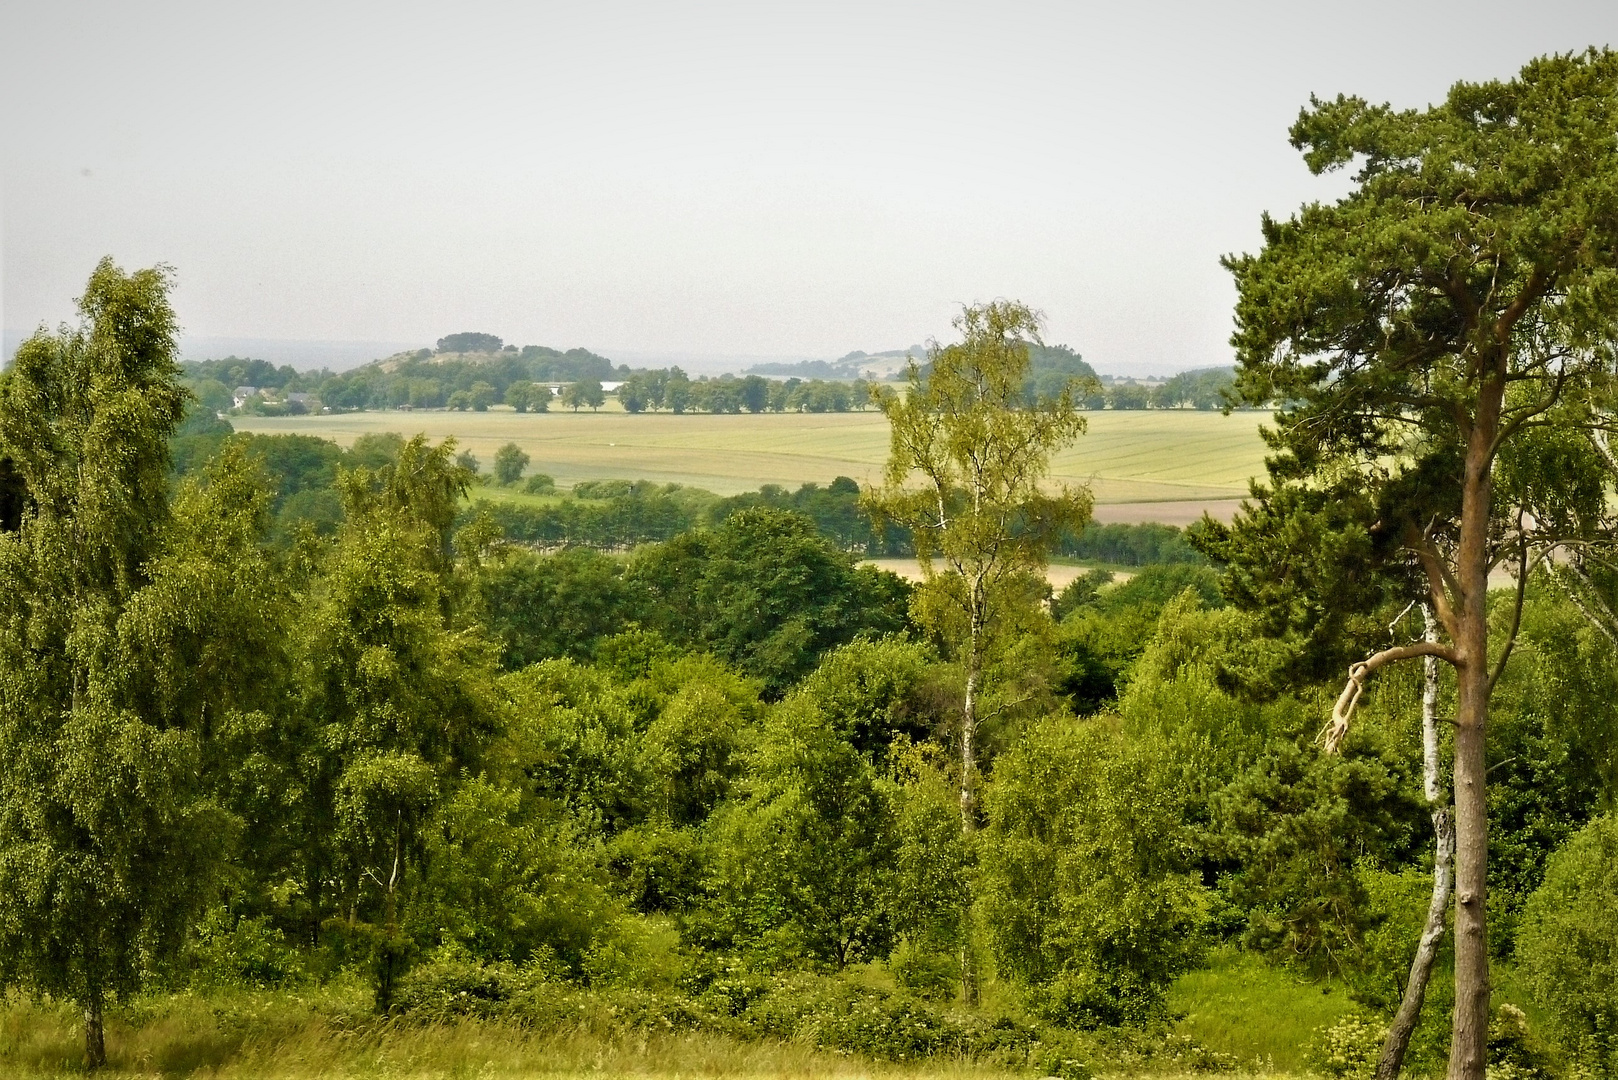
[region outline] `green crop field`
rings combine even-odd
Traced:
[[[355,413],[292,418],[232,418],[238,431],[317,434],[346,445],[366,432],[425,433],[434,440],[452,435],[487,466],[499,445],[514,441],[532,457],[531,470],[549,473],[564,487],[585,479],[622,478],[677,482],[728,495],[774,483],[791,487],[847,475],[863,483],[877,481],[888,452],[888,424],[880,413],[719,415],[628,414],[623,412],[519,414],[502,408],[483,413],[439,411]],[[1054,461],[1057,478],[1091,482],[1098,503],[1211,503],[1245,496],[1248,477],[1262,473],[1264,448],[1257,430],[1269,414],[1156,411],[1088,413],[1089,432]]]

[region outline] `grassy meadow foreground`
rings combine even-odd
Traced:
[[[755,1038],[740,1030],[674,1030],[628,994],[584,1002],[565,1017],[375,1017],[368,988],[358,979],[341,979],[300,990],[258,990],[224,987],[145,996],[108,1016],[109,1068],[102,1076],[287,1080],[323,1078],[580,1077],[842,1078],[1021,1080],[1052,1071],[1064,1076],[1305,1075],[1315,1067],[1307,1048],[1355,1007],[1340,984],[1299,977],[1223,952],[1206,969],[1180,978],[1169,995],[1179,1018],[1164,1036],[1116,1048],[1107,1065],[1052,1057],[1049,1048],[1034,1044],[1006,1053],[941,1055],[907,1061],[856,1054],[826,1045],[811,1031],[798,1038]],[[0,1012],[0,1071],[19,1080],[83,1075],[78,1017],[72,1009],[13,997]],[[862,977],[882,982],[875,969]],[[1085,1048],[1092,1057],[1104,1041]]]
[[[1345,984],[1278,969],[1229,949],[1214,954],[1203,969],[1181,976],[1168,992],[1174,1023],[1151,1040],[1096,1040],[1076,1050],[1030,1045],[1006,1054],[945,1054],[903,1061],[831,1047],[813,1030],[794,1038],[756,1038],[742,1028],[674,1029],[630,994],[580,995],[573,1008],[529,1017],[453,1016],[377,1018],[367,985],[354,977],[282,991],[217,986],[143,997],[109,1014],[107,1080],[152,1077],[222,1080],[533,1078],[611,1077],[815,1080],[1025,1080],[1051,1072],[1064,1077],[1271,1077],[1343,1075],[1326,1061],[1323,1035],[1359,1012]],[[0,1006],[0,1074],[22,1080],[83,1076],[80,1019],[72,1008],[13,997]],[[1509,969],[1502,973],[1500,999],[1544,1021]],[[855,975],[881,984],[883,973],[873,970]]]
[[[385,432],[424,433],[435,440],[451,436],[485,463],[505,443],[514,442],[532,457],[533,469],[553,475],[564,486],[591,479],[630,478],[679,483],[731,496],[769,483],[792,487],[844,475],[862,483],[879,482],[889,448],[889,426],[880,412],[745,414],[628,414],[621,411],[525,413],[497,407],[486,412],[396,411],[277,418],[231,417],[234,428],[248,433],[318,435],[348,447],[360,435]],[[1194,410],[1108,411],[1087,413],[1088,433],[1054,459],[1052,473],[1058,479],[1090,483],[1098,503],[1217,502],[1245,497],[1249,477],[1264,475],[1264,447],[1257,430],[1270,414],[1258,411],[1224,414]]]

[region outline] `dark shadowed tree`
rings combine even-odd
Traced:
[[[502,339],[494,335],[477,332],[459,332],[439,339],[436,344],[436,350],[441,353],[497,353],[502,347]]]
[[[864,633],[885,634],[904,628],[908,589],[898,577],[864,565],[820,536],[808,517],[785,511],[757,508],[734,513],[716,528],[692,530],[636,553],[625,576],[627,585],[640,593],[649,625],[677,643],[700,645],[763,681],[771,696],[778,696],[813,668],[823,653]]]

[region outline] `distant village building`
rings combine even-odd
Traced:
[[[240,408],[251,398],[259,394],[259,388],[251,386],[237,386],[233,393],[233,407]]]

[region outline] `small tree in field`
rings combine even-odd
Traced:
[[[514,412],[523,413],[528,411],[537,385],[527,380],[518,380],[509,384],[503,397],[504,403],[513,408]]]
[[[590,406],[593,411],[599,409],[605,402],[604,390],[599,380],[593,379],[581,379],[570,385],[564,393],[563,402],[576,412],[582,406]]]
[[[1352,97],[1313,103],[1292,128],[1292,141],[1316,173],[1359,164],[1354,191],[1333,204],[1309,204],[1288,222],[1264,219],[1264,251],[1225,260],[1237,281],[1238,393],[1249,403],[1285,402],[1271,441],[1270,483],[1231,533],[1209,523],[1208,533],[1252,593],[1295,572],[1299,562],[1276,506],[1327,495],[1336,507],[1359,507],[1357,560],[1366,572],[1412,565],[1438,618],[1439,634],[1376,652],[1353,666],[1324,738],[1329,750],[1342,741],[1367,678],[1386,664],[1432,655],[1455,670],[1455,1006],[1450,1062],[1452,1080],[1481,1080],[1485,1070],[1490,990],[1486,905],[1488,836],[1486,732],[1490,698],[1517,631],[1509,612],[1490,647],[1489,573],[1504,564],[1524,582],[1537,560],[1562,543],[1581,515],[1603,513],[1604,493],[1577,491],[1610,423],[1602,391],[1611,382],[1618,319],[1618,52],[1593,51],[1534,60],[1511,82],[1457,83],[1441,105],[1402,113]]]
[[[497,483],[502,486],[513,486],[520,480],[524,470],[530,462],[530,456],[514,443],[508,443],[497,449],[494,460],[494,475]]]

